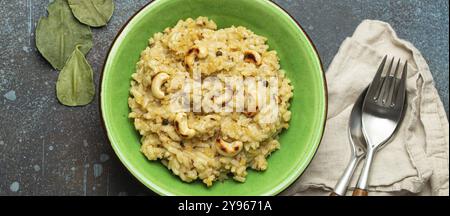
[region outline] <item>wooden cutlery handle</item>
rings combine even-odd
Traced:
[[[368,196],[368,191],[363,189],[356,188],[353,192],[352,196]]]

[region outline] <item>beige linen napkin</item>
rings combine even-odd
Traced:
[[[381,21],[365,20],[357,28],[352,36],[344,41],[326,73],[329,91],[329,107],[327,124],[323,140],[315,157],[303,175],[281,195],[328,195],[340,177],[350,157],[350,146],[347,135],[347,123],[353,104],[361,92],[371,81],[384,55],[399,57],[409,62],[407,88],[408,105],[404,120],[394,139],[378,152],[372,166],[369,191],[370,195],[449,195],[449,124],[442,103],[434,86],[432,75],[425,60],[419,51],[409,42],[399,39],[390,25]],[[350,189],[354,188],[362,166],[361,162],[350,185]]]

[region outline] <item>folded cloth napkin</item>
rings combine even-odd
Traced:
[[[344,41],[326,73],[329,92],[329,106],[327,124],[322,142],[313,160],[307,169],[295,183],[282,193],[282,195],[328,195],[335,185],[345,168],[350,157],[350,146],[347,134],[348,121],[352,107],[358,96],[372,80],[382,59],[386,55],[398,57],[408,61],[408,71],[407,90],[408,104],[404,120],[393,140],[376,154],[369,179],[369,195],[449,195],[449,123],[437,91],[434,86],[432,75],[425,60],[419,51],[409,42],[399,39],[390,25],[381,21],[365,20],[357,28],[352,36]],[[356,184],[363,162],[356,171],[349,188],[349,195]]]

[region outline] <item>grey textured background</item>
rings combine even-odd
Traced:
[[[55,84],[58,74],[40,55],[35,48],[34,37],[35,26],[39,17],[46,15],[46,7],[50,0],[0,0],[0,195],[135,195],[154,194],[130,175],[113,153],[101,125],[98,106],[98,91],[94,103],[84,107],[71,108],[60,105],[55,97]],[[324,64],[324,68],[328,67],[340,44],[345,38],[351,35],[357,25],[364,19],[378,19],[390,22],[400,37],[410,41],[422,52],[429,64],[448,116],[449,86],[449,23],[448,0],[403,0],[399,1],[381,0],[377,1],[363,0],[347,0],[343,1],[325,0],[275,0],[301,23],[316,45]],[[98,85],[102,63],[112,40],[120,28],[132,14],[149,1],[147,0],[116,0],[115,14],[106,28],[93,29],[94,39],[94,47],[87,56],[95,71],[95,80]]]

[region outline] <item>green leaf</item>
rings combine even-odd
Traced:
[[[88,104],[92,101],[95,94],[95,88],[93,80],[93,72],[91,67],[80,50],[78,45],[68,60],[66,64],[60,73],[56,85],[56,91],[58,100],[63,104],[69,106],[80,106]]]
[[[42,17],[39,21],[36,30],[36,46],[45,59],[56,69],[61,70],[69,57],[77,45],[80,45],[80,51],[87,55],[93,44],[91,31],[89,27],[81,23],[74,17],[66,0],[56,0],[48,6],[48,17]]]
[[[73,13],[78,20],[83,23],[90,26],[95,27],[105,26],[112,16],[114,9],[114,4],[113,0],[68,0],[70,8],[71,8]]]

